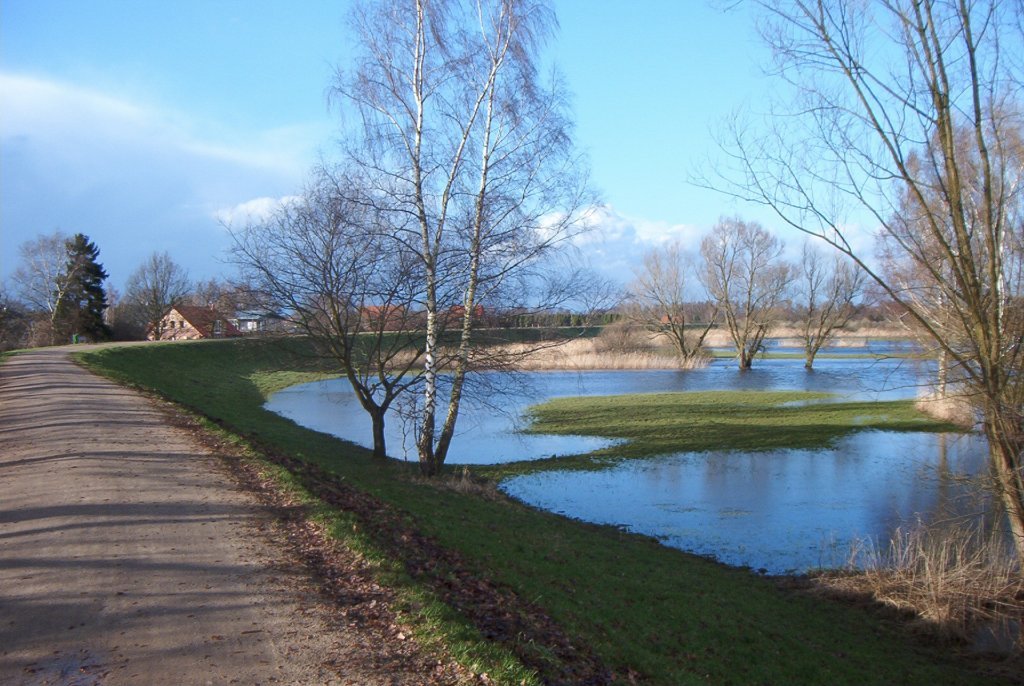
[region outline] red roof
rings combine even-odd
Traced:
[[[213,308],[193,306],[180,306],[173,308],[179,314],[205,338],[241,336],[240,332],[232,323]],[[215,331],[215,324],[218,320],[220,324],[219,331]]]

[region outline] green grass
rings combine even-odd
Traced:
[[[949,650],[911,640],[875,612],[783,589],[774,581],[661,546],[653,540],[536,511],[509,500],[455,490],[443,481],[424,482],[398,462],[376,463],[363,448],[305,429],[262,409],[265,394],[296,379],[313,378],[331,370],[301,355],[301,341],[282,346],[253,341],[141,346],[85,353],[80,356],[92,368],[124,381],[150,388],[206,417],[215,425],[334,473],[343,483],[378,498],[418,531],[460,556],[468,572],[516,594],[559,623],[581,645],[588,646],[616,676],[616,683],[677,684],[717,683],[828,684],[990,684],[995,682],[952,658]],[[383,580],[402,589],[406,614],[419,632],[458,646],[453,652],[500,683],[520,683],[526,673],[509,655],[513,651],[547,674],[567,673],[551,666],[552,645],[518,645],[514,636],[497,645],[490,643],[457,610],[439,605],[430,574],[452,574],[451,568],[411,574],[398,549],[374,538],[372,522],[354,520],[352,514],[321,506],[322,517],[332,518],[331,531],[348,546],[376,559]],[[666,410],[656,408],[659,396],[651,396],[647,417],[655,423]],[[572,679],[549,678],[554,683],[572,683]]]
[[[531,408],[533,420],[528,430],[533,433],[598,436],[619,439],[625,442],[584,455],[493,466],[479,469],[495,478],[554,469],[596,469],[622,459],[642,458],[688,451],[727,450],[758,451],[780,449],[811,449],[832,447],[838,439],[860,430],[951,432],[962,430],[952,424],[932,419],[918,411],[910,400],[875,402],[826,402],[831,394],[796,391],[717,391],[558,398]]]
[[[18,354],[22,353],[26,351],[26,349],[12,349],[14,350],[0,351],[0,365],[14,356]]]

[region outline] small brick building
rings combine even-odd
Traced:
[[[212,308],[191,306],[172,307],[162,319],[159,336],[152,330],[148,336],[148,340],[193,340],[239,336],[240,332],[229,320]]]

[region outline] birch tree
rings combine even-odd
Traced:
[[[46,315],[46,337],[52,345],[56,341],[56,320],[58,313],[58,305],[72,286],[77,276],[73,271],[68,269],[68,258],[66,246],[69,236],[61,231],[55,231],[50,234],[41,235],[19,246],[20,263],[13,275],[21,299],[33,311]]]
[[[367,199],[384,217],[377,240],[412,251],[419,263],[419,294],[424,312],[423,392],[417,431],[417,449],[422,472],[433,475],[441,471],[455,428],[462,395],[478,349],[474,313],[491,298],[518,290],[519,298],[535,306],[564,283],[548,261],[580,229],[589,203],[581,160],[572,148],[564,91],[556,75],[542,78],[539,55],[555,24],[547,3],[536,0],[389,0],[358,6],[353,22],[362,51],[351,74],[339,74],[335,93],[359,122],[347,141],[349,159],[371,186]],[[438,391],[446,383],[449,398],[443,402]]]
[[[818,236],[857,262],[945,354],[979,409],[994,471],[1019,554],[1024,557],[1024,429],[1022,425],[1024,341],[1022,326],[1021,184],[1024,174],[1015,146],[1021,137],[1022,35],[1017,3],[992,0],[880,0],[854,3],[837,0],[764,0],[762,33],[775,54],[774,72],[790,86],[785,95],[795,108],[782,103],[764,130],[735,125],[725,143],[734,165],[724,170],[718,186],[733,194],[766,205],[792,226]],[[867,217],[882,236],[889,252],[917,275],[907,283],[874,266],[852,231],[855,216]]]

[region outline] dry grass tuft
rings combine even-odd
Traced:
[[[960,395],[946,395],[930,394],[919,398],[915,403],[916,408],[930,417],[965,427],[970,427],[974,425],[975,417],[975,409],[969,399]]]
[[[425,485],[441,488],[463,494],[471,495],[493,501],[503,500],[507,498],[497,487],[497,483],[493,480],[474,475],[467,466],[438,477],[425,478],[415,477],[413,480]]]
[[[849,571],[835,574],[824,574],[817,579],[827,589],[846,594],[857,593],[868,594],[876,600],[900,610],[913,612],[925,625],[946,637],[972,643],[984,635],[1002,651],[1024,653],[1024,635],[1020,632],[1024,618],[1024,578],[1020,564],[1003,538],[976,527],[957,527],[952,530],[934,531],[920,524],[909,530],[897,530],[885,552],[872,545],[859,545],[851,554]]]

